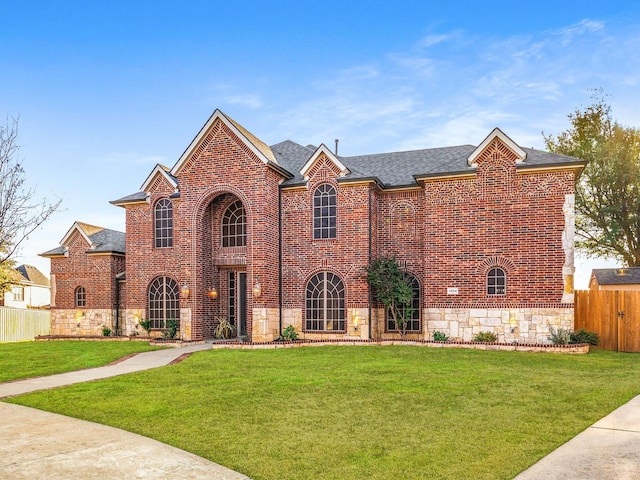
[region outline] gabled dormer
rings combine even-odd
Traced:
[[[310,179],[323,161],[328,163],[329,167],[334,173],[336,177],[343,177],[351,172],[333,152],[323,144],[321,144],[301,169],[300,173],[307,182]]]
[[[484,161],[490,158],[505,158],[511,160],[516,164],[520,164],[524,162],[527,156],[526,152],[520,147],[510,138],[498,128],[494,129],[467,158],[467,162],[470,167],[475,168]]]

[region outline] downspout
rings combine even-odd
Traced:
[[[118,335],[120,334],[119,330],[120,308],[120,282],[116,275],[115,280],[115,292],[116,300],[115,305],[116,313],[115,334]]]
[[[279,318],[279,336],[283,335],[282,334],[283,315],[282,290],[283,286],[282,275],[282,191],[279,187],[278,204],[278,279],[279,287],[278,285]]]
[[[369,224],[368,228],[369,232],[368,247],[368,264],[370,265],[372,261],[372,196],[373,186],[370,186],[369,191]],[[368,286],[368,313],[369,319],[368,323],[369,335],[369,340],[373,339],[372,338],[372,295],[371,286],[369,282],[367,282]]]

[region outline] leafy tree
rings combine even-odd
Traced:
[[[381,257],[376,259],[366,268],[367,274],[367,279],[372,288],[374,297],[383,304],[395,322],[403,339],[406,335],[407,326],[413,312],[412,304],[413,292],[411,281],[409,276],[401,270],[400,265],[394,257]]]
[[[18,120],[7,120],[5,124],[0,124],[0,292],[8,291],[15,280],[14,271],[15,263],[13,259],[21,244],[57,210],[61,201],[50,203],[45,199],[35,200],[35,189],[25,186],[25,172],[18,157],[19,146],[16,142],[18,134]]]
[[[557,135],[544,136],[548,151],[580,158],[589,161],[576,185],[576,246],[589,256],[615,258],[630,266],[640,266],[640,129],[622,126],[611,118],[611,108],[600,91],[596,91],[592,97],[595,103],[581,110],[577,109],[568,116],[572,127]]]

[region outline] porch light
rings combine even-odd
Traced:
[[[213,286],[209,289],[208,293],[209,297],[214,300],[216,300],[218,297],[218,291],[215,286]]]
[[[515,312],[511,311],[509,315],[509,323],[511,327],[511,333],[515,333],[515,329],[517,325],[517,321]]]
[[[180,292],[182,297],[187,299],[190,293],[190,289],[188,285],[188,284],[185,283],[181,288]]]
[[[262,291],[261,284],[260,285],[257,275],[256,278],[256,282],[253,288],[253,294],[254,298],[259,298],[261,295]]]
[[[357,311],[355,311],[353,316],[353,320],[354,330],[356,331],[358,330],[359,322],[359,316]]]

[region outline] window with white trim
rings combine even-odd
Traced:
[[[310,331],[324,331],[328,332],[339,331],[345,331],[345,289],[342,280],[336,275],[330,272],[321,272],[311,277],[307,284],[306,289],[305,330]]]
[[[336,203],[336,190],[331,184],[322,184],[314,191],[313,202],[313,233],[314,239],[325,239],[336,238],[336,214],[337,210]]]
[[[167,328],[167,321],[173,319],[179,322],[180,318],[180,308],[179,301],[180,289],[177,282],[169,277],[157,277],[150,285],[148,291],[148,315],[151,322],[151,327],[155,329],[160,329]]]
[[[75,302],[75,307],[80,308],[86,307],[86,291],[84,287],[80,286],[78,286],[75,290],[74,294]]]
[[[241,201],[237,200],[228,207],[225,211],[222,222],[222,247],[242,247],[246,246],[246,215],[244,207]]]
[[[165,248],[173,246],[173,211],[172,202],[167,198],[163,198],[156,203],[154,210],[154,223],[155,227],[154,236],[154,244],[156,248]]]

